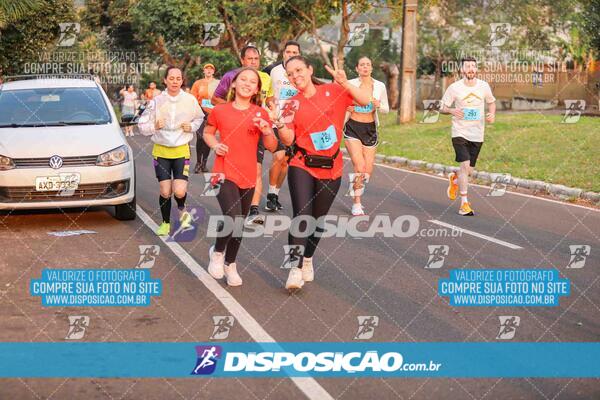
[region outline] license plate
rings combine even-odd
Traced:
[[[59,175],[51,176],[36,177],[35,183],[36,187],[36,191],[42,191],[40,192],[51,191],[68,192],[72,192],[77,189],[80,181],[80,173],[64,173]]]

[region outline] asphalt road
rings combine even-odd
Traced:
[[[91,319],[82,341],[136,341],[203,342],[211,340],[214,316],[232,315],[229,298],[240,304],[236,311],[253,317],[259,328],[247,331],[237,319],[225,341],[251,341],[265,332],[278,342],[347,342],[356,340],[359,316],[378,316],[379,322],[370,341],[380,342],[495,342],[500,327],[499,316],[514,315],[522,319],[513,340],[517,342],[600,341],[600,253],[600,211],[511,193],[496,197],[486,196],[490,188],[474,187],[469,191],[476,217],[462,217],[456,214],[458,203],[450,203],[445,194],[445,179],[378,165],[375,170],[363,202],[369,215],[414,216],[419,221],[419,235],[403,238],[378,236],[371,238],[334,237],[322,239],[315,256],[316,280],[291,296],[283,288],[288,271],[281,268],[288,232],[277,232],[270,237],[244,238],[237,264],[245,283],[239,288],[228,288],[223,282],[211,291],[190,268],[190,259],[206,269],[209,249],[214,240],[206,238],[207,217],[221,213],[215,198],[202,196],[203,176],[191,175],[188,206],[197,206],[205,214],[194,240],[180,243],[178,252],[154,235],[144,217],[128,222],[115,221],[109,208],[38,211],[0,214],[0,237],[2,241],[0,300],[0,340],[7,341],[62,342],[69,328],[68,316],[85,315]],[[290,379],[3,379],[0,388],[0,399],[78,398],[95,399],[226,399],[242,396],[259,399],[303,399],[309,396]],[[583,399],[600,398],[599,379],[412,379],[316,379],[315,384],[335,399]],[[163,294],[148,307],[112,308],[93,307],[83,308],[42,307],[29,293],[29,279],[40,277],[42,268],[134,268],[140,256],[139,245],[160,245],[160,253],[152,269],[152,277],[163,280]],[[436,293],[439,278],[448,276],[449,268],[497,269],[520,268],[556,268],[571,281],[571,296],[562,298],[557,307],[454,307]],[[136,154],[138,214],[159,223],[158,189],[150,159],[151,144],[146,137],[136,136],[129,140]],[[583,268],[569,269],[570,245],[591,245],[591,252]],[[441,268],[426,268],[430,245],[448,245],[449,251]],[[349,215],[351,201],[342,190],[348,186],[346,178],[329,214]],[[48,236],[47,231],[86,229],[97,233],[68,237]],[[470,231],[458,237],[443,236],[445,223]],[[292,211],[286,182],[280,196],[286,216]]]

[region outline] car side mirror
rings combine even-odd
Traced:
[[[127,126],[134,125],[137,123],[137,116],[131,115],[125,115],[121,117],[120,126],[123,127]]]
[[[124,115],[121,117],[120,126],[123,127],[132,125],[136,125],[139,121],[139,119],[142,114],[146,108],[146,106],[144,105],[140,105],[137,110],[135,115]]]

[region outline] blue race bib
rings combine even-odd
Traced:
[[[463,119],[469,121],[477,121],[481,119],[481,110],[478,108],[464,108],[463,111],[464,115]]]
[[[296,89],[292,88],[281,88],[280,91],[279,96],[279,100],[285,100],[289,99],[297,94],[298,91]]]
[[[334,125],[330,125],[325,131],[312,133],[310,135],[311,139],[316,150],[320,151],[321,150],[327,150],[331,148],[337,141],[336,129],[335,129]]]
[[[373,110],[373,104],[371,101],[368,105],[364,106],[355,105],[354,107],[354,111],[358,113],[371,113]]]
[[[211,102],[210,99],[203,99],[201,103],[201,106],[207,108],[214,108],[214,106]]]

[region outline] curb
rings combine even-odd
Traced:
[[[596,192],[588,191],[578,188],[573,188],[558,184],[553,184],[537,180],[524,179],[505,174],[474,170],[472,177],[485,184],[501,183],[516,188],[531,190],[534,194],[543,193],[562,200],[570,201],[574,199],[582,199],[590,202],[595,205],[600,205],[600,193]],[[376,154],[374,161],[389,164],[394,164],[420,170],[431,171],[437,174],[445,175],[451,172],[456,172],[460,169],[455,166],[448,166],[437,163],[430,163],[420,160],[411,160],[405,157],[395,156],[387,156],[380,154]],[[347,156],[348,154],[347,149],[343,148],[342,153]]]

